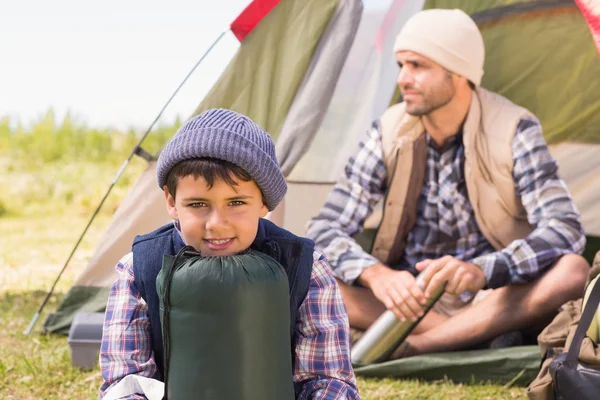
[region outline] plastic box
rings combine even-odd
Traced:
[[[68,340],[72,361],[75,366],[85,369],[93,369],[99,362],[98,356],[100,349],[102,335],[102,331],[104,319],[104,313],[98,313],[80,312],[76,314],[69,331]]]

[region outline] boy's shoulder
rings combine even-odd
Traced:
[[[310,272],[310,282],[309,286],[314,290],[316,287],[320,291],[326,288],[337,287],[336,276],[327,259],[321,251],[315,250],[313,253],[313,261]]]
[[[168,236],[172,234],[175,228],[173,223],[168,223],[151,232],[146,234],[136,236],[132,244],[135,245],[146,241]]]
[[[319,263],[324,263],[329,266],[329,263],[322,251],[318,250],[315,249],[313,252],[313,261],[314,263],[321,262]]]
[[[118,273],[127,272],[131,271],[132,273],[133,265],[133,252],[129,252],[119,259],[115,268]]]
[[[313,255],[313,275],[317,274],[318,275],[325,275],[335,277],[335,275],[329,261],[326,257],[322,252],[318,250],[314,250]]]
[[[269,220],[261,218],[259,224],[259,232],[257,238],[264,236],[276,239],[284,239],[301,241],[305,243],[314,247],[314,242],[310,239],[306,237],[297,235],[288,230],[277,225]]]

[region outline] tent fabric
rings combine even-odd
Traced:
[[[482,24],[500,18],[505,18],[530,12],[536,12],[555,9],[559,7],[571,7],[576,8],[576,4],[571,0],[541,0],[536,1],[527,1],[519,2],[493,7],[480,11],[472,13],[471,17],[475,20],[477,24]]]
[[[302,156],[306,152],[326,113],[328,105],[332,97],[342,68],[355,37],[361,17],[363,8],[361,0],[342,0],[339,5],[319,43],[305,77],[287,114],[276,144],[276,153],[284,176],[288,175]]]
[[[75,286],[98,286],[103,287],[112,285],[117,276],[114,267],[118,259],[130,251],[133,238],[140,232],[150,232],[170,221],[166,209],[163,192],[158,189],[156,182],[156,162],[151,162],[126,198],[119,206],[108,228],[101,239],[96,252],[92,257],[83,272],[75,281]],[[98,270],[97,266],[105,266],[105,271]],[[103,255],[113,256],[107,260]]]
[[[294,98],[295,90],[303,80],[317,45],[339,3],[339,0],[309,0],[302,2],[283,0],[272,10],[243,42],[238,52],[218,81],[196,110],[195,115],[207,109],[220,107],[232,109],[249,116],[272,134],[283,124],[291,102]],[[115,266],[119,259],[129,251],[135,235],[147,233],[170,221],[164,205],[162,192],[156,188],[155,163],[151,163],[118,209],[92,258],[54,314],[48,317],[43,328],[47,332],[64,332],[78,311],[103,311],[98,300],[104,292],[97,288],[109,288],[116,278]],[[79,310],[75,305],[81,300]],[[105,296],[103,308],[107,304]]]
[[[78,312],[84,312],[94,313],[105,311],[110,290],[110,286],[103,287],[93,286],[72,286],[61,302],[56,312],[49,314],[44,322],[43,332],[67,335],[72,322]],[[112,268],[114,272],[114,264]]]
[[[246,115],[268,132],[276,140],[292,103],[307,71],[320,38],[328,26],[328,22],[336,10],[340,0],[309,0],[300,2],[291,0],[283,0],[271,11],[245,40],[228,66],[192,115],[196,115],[210,108],[226,108]]]
[[[424,2],[420,0],[413,1],[393,0],[389,8],[376,8],[364,13],[346,64],[342,70],[333,96],[324,119],[307,152],[299,161],[288,177],[295,181],[309,181],[332,182],[338,178],[348,158],[354,151],[360,138],[374,119],[378,117],[389,104],[395,85],[398,69],[392,49],[396,35],[408,18],[421,9]]]
[[[532,8],[542,10],[550,7],[553,8],[557,6],[565,5],[574,6],[573,0],[480,0],[476,1],[466,0],[427,0],[424,9],[439,8],[452,9],[457,8],[462,10],[472,16],[479,13],[492,13],[503,12],[507,7],[510,12],[521,10],[531,10]]]
[[[487,23],[481,27],[488,51],[484,68],[485,72],[482,84],[485,88],[500,93],[512,101],[529,109],[541,120],[546,140],[550,143],[569,141],[600,143],[600,79],[600,65],[593,41],[581,14],[575,7],[557,9],[518,16]],[[510,64],[505,63],[510,58]]]
[[[276,217],[278,224],[296,235],[303,236],[306,231],[305,226],[307,221],[317,213],[334,186],[334,182],[309,182],[288,180],[288,191],[282,207],[278,207],[275,212],[282,214],[270,219],[274,222]],[[379,207],[374,210],[372,215],[365,221],[365,229],[374,231],[378,227],[382,214],[382,209]]]
[[[600,0],[575,0],[582,12],[588,24],[599,53],[600,51]]]
[[[600,186],[600,145],[593,145],[582,143],[568,143],[568,142],[550,146],[550,152],[557,161],[559,165],[559,170],[562,178],[568,183],[569,189],[581,214],[582,222],[588,235],[600,236],[600,202],[598,198],[598,189]]]
[[[382,378],[386,377],[419,379],[433,381],[447,378],[455,383],[472,383],[491,382],[503,384],[510,383],[516,385],[526,386],[535,378],[539,370],[541,357],[539,346],[521,346],[508,348],[439,353],[412,357],[361,367],[354,369],[357,376]]]
[[[232,32],[241,43],[245,38],[258,24],[279,2],[281,0],[253,0],[231,24],[230,28]]]

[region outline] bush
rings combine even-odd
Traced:
[[[129,156],[133,148],[142,137],[143,132],[132,128],[125,132],[109,128],[100,129],[88,127],[85,123],[79,121],[68,112],[62,121],[57,121],[54,113],[51,108],[43,116],[28,127],[23,126],[20,122],[15,124],[7,117],[0,119],[0,157],[5,157],[13,159],[22,158],[31,168],[39,168],[45,164],[58,162],[82,161],[119,163]],[[157,154],[167,141],[182,123],[178,118],[173,124],[157,124],[143,142],[142,147],[152,154]]]
[[[144,133],[131,129],[124,132],[113,129],[90,128],[68,113],[62,121],[57,121],[53,111],[49,110],[43,117],[28,126],[12,121],[8,118],[0,118],[0,172],[0,193],[3,197],[0,202],[0,217],[5,215],[35,217],[47,215],[61,215],[67,213],[83,215],[91,215],[98,205],[122,163],[129,155]],[[112,214],[147,165],[141,158],[134,157],[115,187],[101,210],[101,214]],[[152,154],[156,154],[181,124],[178,119],[174,124],[158,124],[142,143],[143,148]]]
[[[7,215],[9,210],[8,209],[6,205],[2,199],[0,199],[0,218]]]

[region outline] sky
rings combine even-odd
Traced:
[[[1,0],[0,5],[0,117],[10,116],[12,122],[19,121],[26,125],[40,118],[52,107],[59,119],[68,111],[77,119],[93,127],[142,128],[149,126],[165,103],[190,70],[214,41],[246,6],[250,0],[173,0],[167,1],[145,0],[105,0],[101,1],[77,0]],[[161,121],[168,123],[178,115],[185,117],[189,116],[226,66],[238,47],[238,42],[229,31],[200,66],[166,111]]]

